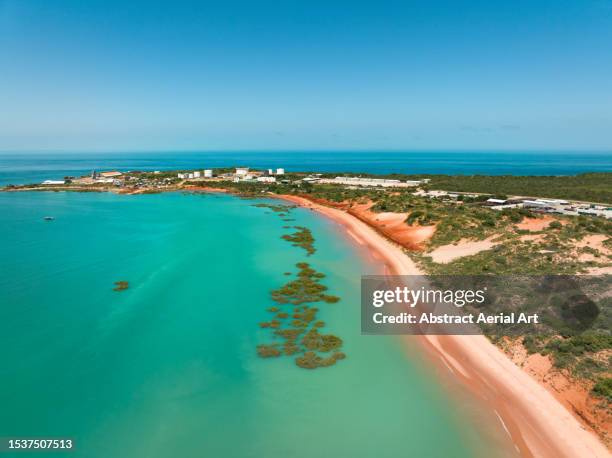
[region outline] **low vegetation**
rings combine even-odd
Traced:
[[[597,381],[592,390],[593,394],[599,397],[603,398],[609,402],[612,402],[612,378],[608,376],[609,377],[601,378]]]
[[[413,180],[430,179],[427,188],[455,192],[477,193],[495,195],[511,195],[531,197],[565,199],[612,204],[612,173],[600,172],[602,173],[586,173],[573,176],[522,176],[506,175],[502,176],[470,175],[446,175],[420,174],[416,175],[394,174],[383,175],[361,174],[359,176],[405,180]],[[340,175],[355,175],[354,173],[350,174],[335,173],[323,175],[329,177]]]
[[[573,176],[487,176],[479,175],[465,176],[433,175],[428,176],[431,180],[428,186],[434,189],[452,191],[514,195],[543,197],[605,203],[612,204],[612,173],[587,173]]]

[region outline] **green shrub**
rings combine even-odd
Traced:
[[[592,393],[597,396],[602,397],[612,402],[612,378],[602,378],[593,386]]]

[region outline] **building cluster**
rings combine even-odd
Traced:
[[[534,212],[558,214],[575,216],[582,215],[603,217],[607,219],[612,219],[612,207],[594,204],[575,202],[559,199],[488,199],[486,203],[494,210],[502,210],[506,208],[527,208]]]
[[[328,184],[337,184],[362,187],[416,187],[429,182],[429,179],[417,180],[409,180],[403,181],[395,179],[385,179],[365,177],[356,177],[338,176],[332,179],[322,178],[310,181]]]
[[[116,171],[109,171],[99,172],[94,170],[88,175],[79,177],[69,176],[65,177],[64,180],[46,180],[41,183],[43,185],[66,185],[70,184],[83,186],[102,185],[121,187],[142,188],[164,188],[172,186],[176,183],[176,178],[170,177],[166,174],[162,175],[160,171],[147,172],[137,171],[122,172]]]
[[[276,177],[286,174],[283,168],[277,168],[276,170],[270,169],[266,171],[260,171],[252,170],[248,167],[237,167],[233,172],[223,173],[215,176],[220,179],[230,180],[235,182],[246,181],[253,181],[271,183],[276,183]],[[177,174],[178,179],[186,180],[211,179],[215,177],[212,169],[206,169],[202,171],[196,171],[182,172]]]
[[[179,179],[183,179],[185,180],[190,179],[209,178],[213,178],[213,173],[212,169],[205,169],[201,171],[198,171],[178,173],[177,176]]]
[[[110,184],[114,185],[119,186],[123,183],[122,179],[123,173],[118,171],[114,171],[98,172],[94,170],[91,174],[89,178],[85,177],[75,180],[83,184],[89,184],[86,182],[90,181],[94,183],[106,184]]]
[[[459,200],[459,196],[474,198],[478,197],[478,194],[460,193],[456,193],[439,190],[426,190],[420,189],[413,193],[418,196],[454,201]]]
[[[537,213],[546,213],[576,216],[581,215],[603,217],[607,219],[612,219],[612,207],[594,204],[578,202],[572,202],[560,199],[532,199],[516,197],[507,199],[493,198],[489,198],[483,201],[482,205],[493,210],[501,210],[515,208],[525,208]],[[414,195],[450,201],[459,201],[465,198],[478,198],[484,196],[480,194],[452,192],[438,190],[417,190]]]
[[[229,174],[228,178],[232,178],[234,182],[247,181],[253,181],[265,183],[276,183],[279,176],[284,176],[285,172],[284,168],[270,169],[263,171],[259,171],[251,170],[247,167],[237,167],[234,174]]]
[[[119,186],[123,184],[122,179],[123,173],[118,171],[112,171],[102,172],[92,171],[89,176],[78,177],[68,176],[61,180],[45,180],[41,183],[44,185],[63,185],[71,183],[86,185],[99,184],[110,184]]]

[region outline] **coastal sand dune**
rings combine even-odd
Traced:
[[[432,237],[435,231],[435,225],[427,226],[409,225],[405,223],[408,213],[398,213],[388,212],[376,213],[370,210],[372,203],[351,206],[348,210],[348,213],[364,221],[375,228],[384,235],[400,245],[409,249],[422,249],[423,245]]]
[[[604,245],[604,243],[609,237],[604,234],[595,234],[586,236],[581,240],[575,244],[576,248],[582,248],[589,247],[599,251],[603,254],[607,255],[612,254],[612,250],[611,250]]]
[[[540,231],[548,227],[550,223],[556,219],[548,215],[544,216],[539,218],[525,218],[519,223],[515,226],[519,229],[533,231]]]
[[[483,336],[405,336],[405,339],[419,339],[427,353],[437,356],[438,363],[449,369],[449,375],[463,382],[476,396],[493,409],[521,456],[535,457],[600,458],[612,456],[592,431],[588,430],[541,385],[527,373],[513,363],[506,355]],[[367,248],[376,252],[386,263],[390,273],[409,275],[422,274],[412,260],[404,254],[401,248],[382,237],[379,233],[362,221],[341,210],[320,205],[296,196],[282,197],[302,206],[315,210],[341,224],[359,238]]]
[[[428,254],[435,263],[449,263],[456,259],[467,256],[471,256],[477,254],[482,251],[488,250],[492,248],[496,245],[493,239],[497,236],[493,236],[484,240],[478,241],[463,239],[455,244],[444,245],[437,248],[429,253]]]
[[[591,267],[587,269],[587,273],[591,275],[612,275],[612,266],[600,265],[607,262],[608,257],[612,255],[612,250],[604,244],[609,238],[609,236],[602,234],[594,234],[586,236],[574,244],[575,251],[575,255],[580,262],[593,262],[601,264],[597,267]],[[584,252],[585,249],[595,250],[588,252]]]
[[[365,222],[369,225],[375,228],[386,237],[406,248],[414,250],[418,250],[422,249],[425,243],[433,236],[435,229],[434,225],[427,226],[411,225],[405,223],[408,213],[400,213],[388,212],[376,213],[371,210],[373,203],[352,205],[346,208],[348,213]]]

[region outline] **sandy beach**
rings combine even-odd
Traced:
[[[495,242],[493,240],[495,236],[480,241],[466,240],[461,240],[454,244],[445,245],[437,248],[428,254],[435,263],[449,263],[456,259],[466,256],[474,255],[482,251],[490,249],[495,246]]]
[[[587,458],[612,456],[604,444],[571,413],[543,386],[511,361],[506,355],[483,336],[405,336],[406,342],[417,339],[434,363],[445,367],[445,372],[465,385],[474,395],[494,411],[521,457],[550,457]],[[345,228],[350,240],[371,251],[375,257],[382,259],[387,266],[390,274],[409,275],[423,274],[410,258],[400,248],[364,222],[342,210],[321,205],[297,196],[282,196],[282,198],[304,207],[312,209],[334,220]]]

